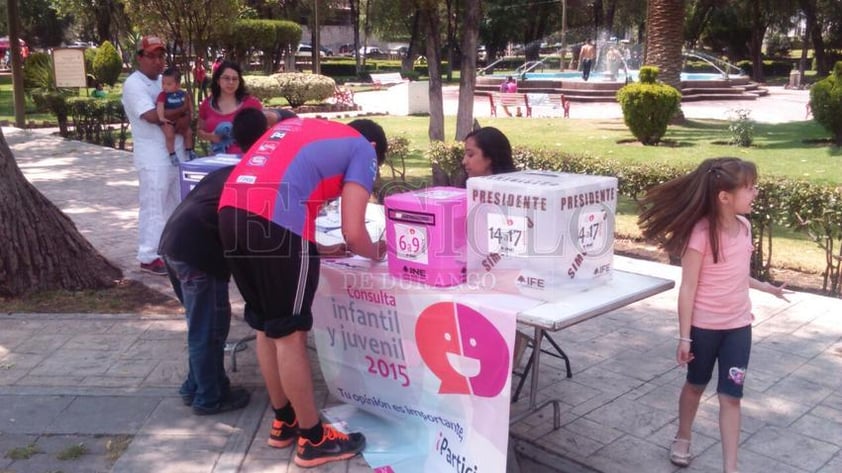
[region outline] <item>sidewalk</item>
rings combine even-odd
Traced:
[[[253,398],[247,409],[217,416],[195,417],[176,394],[186,366],[185,326],[180,316],[119,314],[2,314],[0,322],[0,473],[105,472],[132,473],[301,472],[291,461],[291,449],[275,450],[264,445],[271,415],[251,347],[238,355],[232,381],[252,388]],[[674,366],[675,289],[553,335],[571,356],[574,376],[566,380],[557,361],[545,356],[539,398],[562,400],[562,428],[553,432],[551,411],[544,410],[511,428],[522,472],[533,473],[557,471],[621,473],[686,471],[692,473],[721,471],[716,396],[708,389],[696,422],[693,451],[697,456],[690,468],[681,470],[668,463],[667,450],[677,424],[677,398],[683,372]],[[757,319],[744,413],[741,458],[742,473],[789,472],[837,473],[842,471],[842,321],[842,301],[803,293],[793,294],[790,305],[759,292],[753,295]],[[170,289],[165,278],[139,273],[135,259],[137,181],[129,153],[5,127],[3,131],[26,177],[54,203],[64,210],[88,239],[129,276],[167,293]],[[679,268],[618,257],[616,267],[678,280]],[[359,473],[371,471],[360,457],[349,462],[330,465],[314,471]],[[90,452],[74,460],[58,460],[55,454],[82,441]],[[19,460],[2,456],[34,443],[41,452]],[[322,383],[317,383],[317,396],[323,406],[334,403]],[[250,332],[238,316],[232,324],[232,337]],[[131,441],[115,462],[109,461],[109,449],[118,453],[126,438]],[[771,114],[767,107],[781,108],[779,100],[771,99],[760,108]],[[524,408],[525,399],[512,406],[513,414]],[[576,104],[584,115],[588,105]]]

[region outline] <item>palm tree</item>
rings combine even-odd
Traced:
[[[681,91],[680,76],[683,61],[682,58],[683,33],[685,10],[685,0],[649,0],[647,8],[645,53],[644,64],[657,66],[660,71],[658,78],[665,83]]]

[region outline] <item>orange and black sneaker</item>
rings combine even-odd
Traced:
[[[269,437],[267,443],[270,447],[277,448],[285,448],[291,445],[297,436],[298,426],[298,422],[296,418],[292,424],[276,419],[273,419]]]
[[[344,434],[328,424],[323,424],[324,433],[320,442],[314,443],[302,437],[298,439],[296,454],[294,460],[295,464],[301,467],[308,468],[315,467],[330,462],[349,459],[355,456],[365,448],[365,437],[360,433]]]

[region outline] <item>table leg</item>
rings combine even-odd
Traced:
[[[541,410],[549,405],[553,405],[553,420],[554,430],[560,429],[560,407],[559,400],[555,399],[551,399],[543,403],[539,407],[537,404],[537,395],[539,380],[540,359],[541,349],[540,349],[544,333],[543,329],[535,327],[534,346],[532,355],[533,359],[530,387],[529,403],[527,411],[511,419],[509,424],[513,424]]]

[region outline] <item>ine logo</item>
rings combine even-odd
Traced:
[[[505,386],[510,368],[511,356],[507,349],[500,349],[506,346],[505,340],[493,324],[480,313],[469,307],[458,303],[440,302],[429,306],[420,313],[415,328],[415,335],[419,352],[426,365],[442,381],[438,393],[447,394],[472,394],[483,397],[493,397],[498,395]]]

